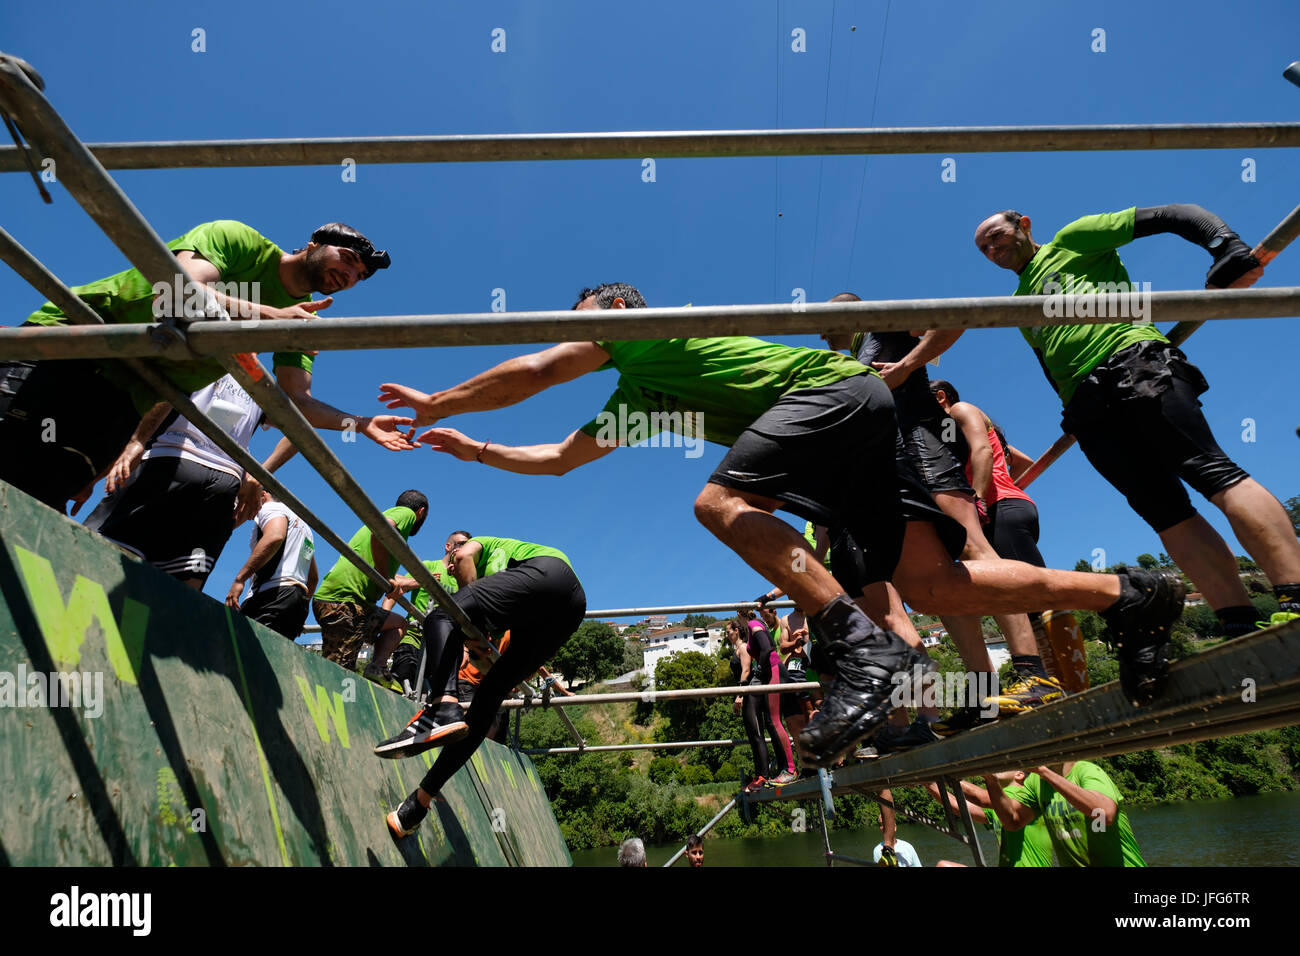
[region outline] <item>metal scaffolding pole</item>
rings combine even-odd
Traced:
[[[1300,148],[1300,123],[1205,123],[1201,124],[1113,124],[1066,126],[1025,126],[589,132],[132,142],[91,144],[90,149],[106,169],[163,169],[268,166],[338,165],[346,158],[361,164],[542,161],[765,156],[807,156],[1261,148]],[[16,147],[0,148],[0,173],[25,169]]]
[[[684,337],[743,335],[818,335],[824,332],[851,332],[866,328],[889,330],[1037,327],[1111,323],[1118,320],[1171,322],[1300,316],[1300,287],[1278,288],[1119,293],[1069,296],[1010,296],[792,304],[787,303],[622,310],[615,316],[608,310],[317,318],[312,321],[265,319],[241,322],[197,321],[188,325],[186,342],[158,340],[152,325],[126,324],[93,329],[60,327],[0,330],[0,359],[149,357],[174,358],[294,349],[376,349],[505,344],[530,344],[607,339],[639,340]]]
[[[652,690],[577,696],[551,699],[548,706],[553,707],[588,706],[605,704],[635,702],[657,702],[666,700],[691,699],[735,695],[795,693],[820,689],[820,684],[815,681],[774,685],[749,685],[738,687],[693,688],[661,691]],[[502,703],[502,708],[538,706],[528,701],[508,700]]]
[[[750,742],[746,739],[718,739],[706,740],[635,744],[586,746],[576,747],[534,748],[522,750],[528,755],[548,755],[649,750],[678,750],[709,746],[727,747],[734,746],[744,746]]]
[[[744,610],[756,610],[761,606],[756,602],[749,601],[730,604],[687,605],[676,606],[593,610],[588,611],[585,616],[589,619],[609,617],[623,617],[664,615],[686,613],[730,612]],[[795,607],[794,601],[770,601],[765,606],[771,609],[786,609]]]
[[[170,283],[184,274],[173,254],[17,65],[9,58],[0,57],[0,107],[20,122],[28,138],[57,163],[62,183],[150,283]],[[268,420],[282,431],[380,541],[460,627],[466,638],[494,651],[494,647],[469,620],[341,464],[254,355],[222,356],[218,359],[266,413]]]

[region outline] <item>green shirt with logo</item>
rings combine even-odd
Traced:
[[[1124,798],[1106,772],[1092,762],[1078,761],[1071,768],[1065,779],[1081,788],[1101,793],[1117,803],[1116,819],[1107,825],[1100,814],[1086,815],[1069,802],[1037,774],[1028,775],[1016,799],[1044,822],[1061,867],[1114,866],[1145,867],[1122,802]]]
[[[316,600],[331,602],[349,602],[363,605],[376,603],[384,592],[379,585],[344,557],[340,556],[333,567],[321,583],[315,595]],[[403,506],[396,506],[383,512],[384,517],[391,519],[404,540],[408,538],[418,519],[414,511]],[[349,542],[349,547],[365,561],[373,566],[372,531],[367,527],[362,527]],[[389,554],[386,568],[377,569],[390,579],[399,567],[399,559]]]
[[[1115,249],[1133,240],[1136,207],[1122,211],[1083,217],[1063,227],[1049,242],[1041,246],[1021,274],[1015,295],[1106,293],[1131,289],[1129,276]],[[1068,403],[1080,382],[1098,365],[1123,348],[1146,340],[1169,341],[1148,320],[1107,324],[1063,325],[1021,328],[1022,335],[1040,355],[1064,405]]]
[[[282,250],[249,226],[229,219],[201,224],[166,244],[173,251],[194,251],[217,268],[222,282],[249,284],[248,296],[266,306],[283,307],[311,300],[311,296],[294,297],[285,290],[278,273]],[[152,286],[137,269],[131,268],[112,276],[70,289],[87,304],[108,324],[153,323],[161,320],[153,314],[155,297]],[[213,359],[159,362],[155,366],[183,392],[190,394],[221,378],[227,371]],[[102,362],[106,378],[129,393],[138,411],[144,413],[159,399],[118,362]],[[39,325],[67,325],[67,315],[48,301],[26,320]],[[313,370],[312,357],[300,352],[274,353],[272,366]],[[171,314],[181,314],[183,302],[173,302]],[[234,297],[246,297],[237,291]]]
[[[617,388],[600,415],[580,429],[603,443],[636,444],[663,431],[704,439],[726,446],[732,445],[742,432],[788,392],[828,385],[872,370],[850,358],[830,350],[793,347],[748,337],[723,337],[633,341],[599,341],[595,343],[611,356],[603,368],[617,368],[620,374]]]
[[[557,558],[565,562],[572,569],[572,564],[567,555],[557,549],[514,539],[486,536],[478,536],[470,539],[480,544],[482,549],[476,556],[474,561],[477,577],[482,578],[506,569],[511,561],[521,562],[531,558],[547,556]]]
[[[985,809],[984,813],[988,824],[993,831],[999,845],[998,867],[1053,867],[1052,840],[1042,819],[1036,819],[1026,827],[1016,831],[1005,830],[993,810]],[[1003,788],[1006,795],[1023,802],[1016,792],[1023,793],[1023,788],[1013,784]]]

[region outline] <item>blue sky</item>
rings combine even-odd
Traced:
[[[84,141],[658,129],[1287,121],[1300,117],[1300,92],[1279,75],[1296,56],[1300,10],[1291,2],[1255,2],[1246,18],[1205,2],[775,2],[697,4],[337,2],[55,3],[0,8],[4,50],[25,57],[45,75],[47,96]],[[941,156],[657,160],[654,183],[643,182],[641,161],[363,166],[345,183],[338,167],[117,172],[114,176],[165,239],[214,218],[241,219],[290,250],[326,220],[349,221],[393,254],[393,268],[340,297],[324,316],[488,311],[499,287],[510,311],[568,307],[581,286],[615,280],[638,284],[652,305],[787,302],[797,287],[817,301],[849,289],[868,299],[1008,294],[1016,282],[977,254],[971,233],[985,215],[1012,205],[1031,217],[1040,242],[1077,216],[1139,205],[1194,201],[1218,213],[1253,244],[1296,204],[1294,150],[1254,150],[956,155],[956,182],[941,182]],[[325,436],[381,508],[410,486],[426,491],[434,505],[428,524],[412,542],[420,554],[435,557],[453,527],[553,544],[570,554],[594,608],[752,599],[767,584],[695,522],[690,505],[724,451],[715,446],[689,461],[679,449],[627,448],[560,479],[514,476],[421,450],[401,455]],[[1300,494],[1295,365],[1300,333],[1295,319],[1211,322],[1186,347],[1211,382],[1205,412],[1224,449],[1282,499]],[[1017,446],[1036,456],[1059,435],[1059,404],[1016,330],[968,332],[936,370],[1001,424]],[[1034,485],[1047,563],[1065,568],[1101,547],[1111,562],[1161,550],[1158,540],[1074,450]],[[529,346],[329,353],[318,358],[314,393],[348,411],[373,414],[380,382],[444,388]],[[72,285],[119,271],[125,260],[60,186],[46,208],[25,175],[0,176],[2,225]],[[510,444],[557,440],[593,417],[616,384],[613,371],[570,383],[512,409],[446,420],[471,436]],[[1161,289],[1201,288],[1209,256],[1174,236],[1142,239],[1121,252],[1133,278]],[[302,460],[292,461],[280,475],[346,539],[360,524]],[[41,298],[7,269],[0,271],[0,298],[16,326]],[[236,531],[207,588],[220,597],[247,554],[248,525]],[[1269,268],[1262,285],[1300,285],[1300,252],[1288,251]],[[505,29],[506,52],[491,52],[493,29]],[[1243,159],[1255,159],[1255,182],[1242,182]],[[792,51],[792,30],[806,32],[806,52]],[[194,28],[205,30],[206,52],[192,51]],[[253,451],[268,454],[275,436],[260,434]],[[1105,31],[1105,52],[1092,52],[1096,28]],[[323,572],[335,555],[322,546]],[[1206,514],[1229,537],[1220,514]]]

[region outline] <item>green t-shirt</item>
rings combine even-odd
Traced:
[[[354,603],[363,605],[376,603],[383,594],[382,587],[341,555],[316,591],[315,598],[321,601]],[[391,519],[404,540],[408,538],[417,521],[416,513],[404,506],[396,506],[383,512],[384,517]],[[371,529],[363,527],[349,540],[349,547],[365,561],[374,566]],[[399,567],[398,559],[390,554],[387,561],[388,567],[378,569],[391,579]]]
[[[310,300],[311,296],[293,297],[285,290],[277,272],[283,251],[249,226],[229,219],[202,224],[167,244],[172,251],[194,251],[216,267],[222,282],[249,284],[248,291],[223,290],[237,298],[252,299],[266,306],[283,307]],[[153,323],[160,321],[154,314],[154,293],[151,285],[137,269],[131,268],[112,276],[70,289],[108,324]],[[155,363],[165,376],[187,394],[203,388],[226,374],[224,367],[212,359]],[[118,362],[102,362],[108,379],[129,393],[141,414],[159,399]],[[67,315],[48,301],[26,320],[40,325],[67,325]],[[273,366],[312,370],[312,358],[302,352],[274,353]],[[173,303],[173,313],[179,313],[181,303]]]
[[[998,867],[1053,867],[1052,840],[1042,819],[1035,819],[1031,824],[1017,831],[1008,831],[1003,828],[994,811],[987,809],[983,813],[999,844]],[[1015,791],[1023,792],[1023,788],[1013,784],[1003,788],[1007,794],[1018,800]]]
[[[572,564],[567,555],[557,549],[514,539],[485,536],[478,536],[471,539],[481,545],[482,549],[476,557],[474,562],[477,576],[481,578],[506,569],[511,560],[522,561],[535,557],[548,556],[560,559],[572,568]]]
[[[427,560],[421,563],[432,573],[445,592],[453,595],[459,588],[458,582],[442,560]],[[416,590],[410,600],[412,605],[422,613],[426,612],[431,602],[431,595],[423,588]]]
[[[747,337],[721,337],[634,341],[599,341],[595,344],[610,354],[610,361],[601,368],[616,368],[621,373],[617,388],[600,415],[580,429],[604,443],[636,444],[665,430],[730,446],[744,430],[788,392],[828,385],[871,370],[851,358],[829,350],[793,347]]]
[[[815,554],[817,548],[817,544],[815,530],[815,524],[811,521],[807,521],[803,535],[808,544],[811,551]],[[829,569],[831,566],[831,559],[829,545],[823,559],[825,566]]]
[[[1115,801],[1118,809],[1116,819],[1101,830],[1104,820],[1090,818],[1071,804],[1036,773],[1026,778],[1023,788],[1024,793],[1016,798],[1044,822],[1061,866],[1119,866],[1138,867],[1145,866],[1122,803],[1123,797],[1109,776],[1098,765],[1085,761],[1078,761],[1065,778],[1077,786],[1100,793]]]
[[[1021,274],[1015,295],[1104,293],[1130,290],[1129,276],[1115,249],[1133,240],[1136,207],[1124,211],[1083,217],[1063,227],[1049,243],[1043,244]],[[1021,333],[1039,353],[1064,405],[1068,403],[1079,383],[1099,364],[1123,348],[1145,340],[1168,341],[1149,321],[1137,324],[1123,322],[1112,324],[1065,325],[1021,328]]]

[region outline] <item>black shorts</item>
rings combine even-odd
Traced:
[[[931,521],[955,560],[964,548],[965,533],[960,524],[940,510],[903,452],[890,391],[876,374],[864,373],[827,386],[788,393],[743,432],[708,481],[712,483],[781,501],[787,511],[818,524],[847,531],[863,550],[863,578],[866,584],[891,579],[900,556],[906,521]]]
[[[157,568],[183,580],[206,580],[233,530],[233,509],[241,479],[181,457],[168,456],[146,459],[123,487],[113,494],[111,504],[106,498],[103,520],[97,529],[103,536],[135,549]]]
[[[1160,341],[1146,341],[1119,351],[1097,367],[1079,386],[1063,414],[1063,427],[1077,438],[1083,452],[1099,473],[1126,497],[1131,506],[1158,534],[1197,514],[1182,482],[1209,498],[1249,477],[1218,445],[1204,417],[1198,396],[1208,388],[1203,376],[1176,347]]]
[[[104,378],[102,366],[91,360],[53,360],[34,363],[0,363],[0,478],[61,512],[69,500],[114,462],[141,419],[128,394]]]
[[[964,465],[941,439],[943,425],[941,420],[915,423],[900,422],[903,453],[915,468],[926,488],[932,493],[947,491],[961,492],[973,496],[974,492],[966,477]]]
[[[240,610],[245,616],[292,640],[300,635],[310,607],[310,599],[305,589],[291,584],[256,592],[241,605]]]
[[[452,598],[478,626],[492,632],[511,631],[511,642],[505,654],[515,651],[514,658],[529,656],[528,652],[545,646],[551,648],[536,666],[541,666],[579,628],[586,610],[586,596],[580,583],[569,565],[561,559],[550,556],[541,556],[518,562],[512,560],[507,569],[478,579],[455,593]]]

